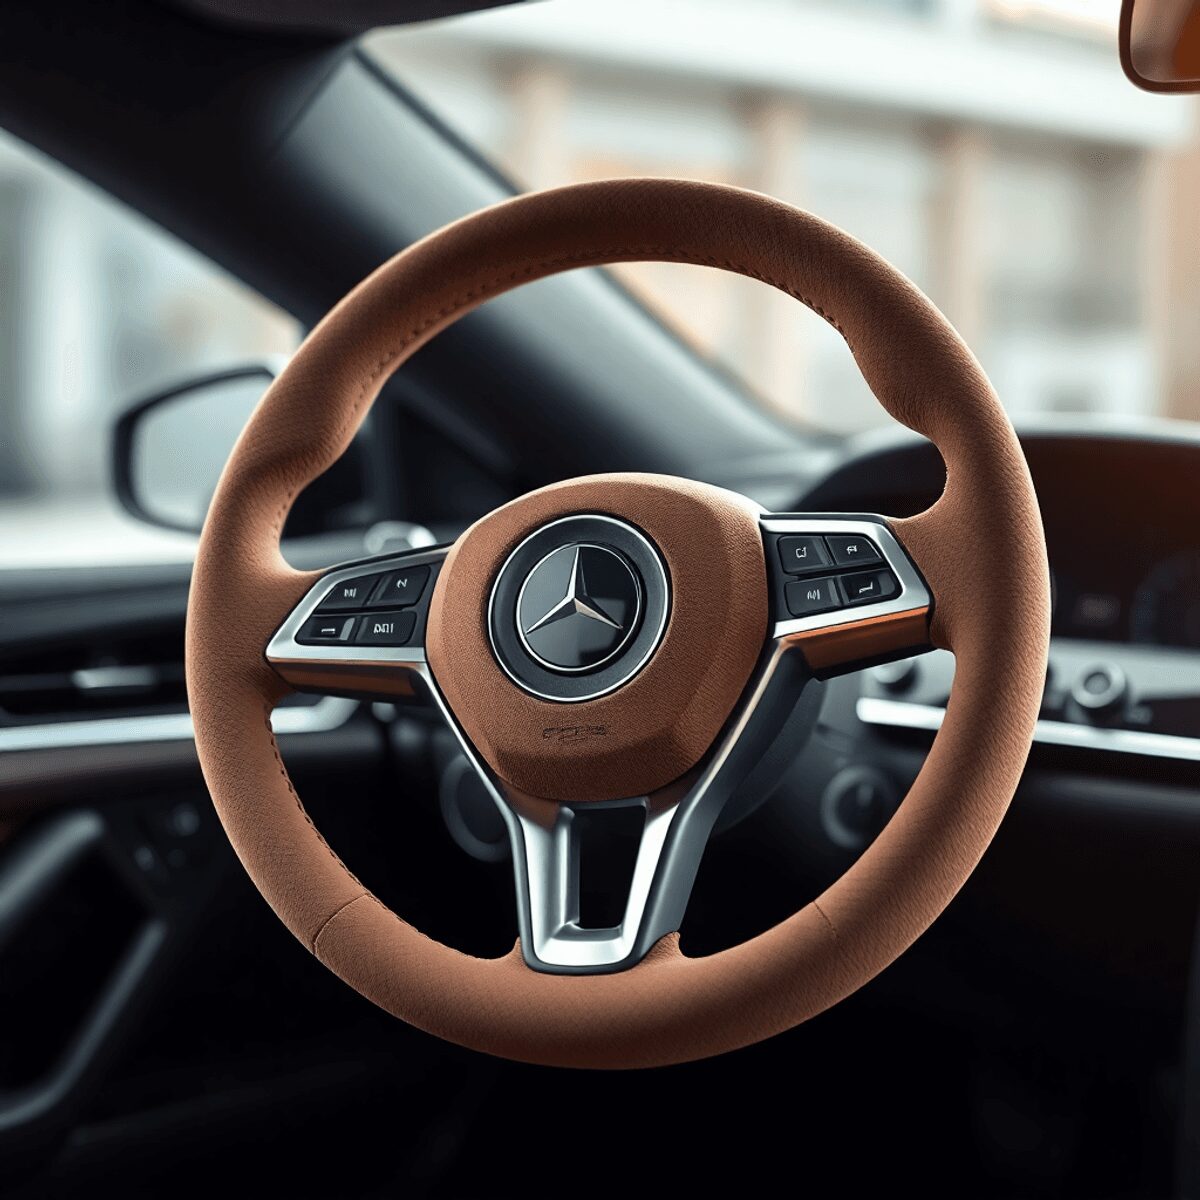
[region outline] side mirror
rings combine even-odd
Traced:
[[[1200,92],[1200,0],[1123,0],[1119,29],[1120,56],[1123,69],[1130,80],[1144,90],[1155,92]]]
[[[129,513],[154,525],[190,532],[199,532],[222,469],[239,434],[277,372],[270,365],[253,365],[199,378],[139,402],[120,418],[114,430],[114,481],[119,500]]]

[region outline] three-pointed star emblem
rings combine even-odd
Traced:
[[[582,546],[576,546],[565,595],[546,612],[525,630],[526,635],[569,616],[578,615],[601,623],[619,631],[623,629],[623,625],[606,613],[601,605],[589,595],[582,560]]]

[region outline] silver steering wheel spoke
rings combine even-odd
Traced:
[[[450,713],[430,676],[425,677],[428,688],[505,820],[512,852],[522,952],[530,968],[550,973],[573,974],[606,973],[634,965],[663,937],[679,929],[708,837],[723,807],[789,715],[811,675],[800,655],[792,654],[784,643],[774,640],[765,649],[755,675],[717,745],[697,768],[680,780],[653,794],[614,801],[567,803],[533,799],[513,793],[485,764]],[[595,929],[580,923],[580,865],[586,826],[634,810],[640,815],[640,837],[621,920],[615,925]]]

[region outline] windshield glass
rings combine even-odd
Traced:
[[[133,403],[196,377],[247,363],[271,361],[292,351],[301,337],[298,323],[145,217],[18,140],[0,133],[0,343],[0,568],[71,564],[82,565],[191,558],[195,538],[152,528],[121,510],[112,485],[112,427],[117,416]]]
[[[1187,281],[1196,264],[1196,200],[1200,192],[1194,97],[1145,96],[1125,81],[1115,47],[1118,3],[1105,0],[563,0],[494,10],[449,22],[376,34],[369,44],[391,71],[525,188],[617,175],[670,175],[733,183],[773,194],[848,229],[899,266],[945,311],[980,358],[1012,413],[1200,416],[1194,381],[1200,366],[1200,290]],[[615,269],[633,290],[698,349],[738,374],[766,406],[808,425],[852,433],[886,421],[836,332],[767,287],[711,270],[640,263]]]

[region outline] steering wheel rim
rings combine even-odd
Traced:
[[[898,956],[950,902],[985,850],[1016,789],[1032,740],[1044,680],[1049,628],[1049,584],[1044,538],[1031,479],[1012,426],[978,364],[947,321],[911,283],[869,249],[820,219],[759,194],[721,186],[670,180],[614,180],[526,195],[465,218],[399,254],[355,289],[315,329],[264,398],[233,451],[209,510],[194,571],[187,632],[188,687],[202,768],[221,820],[250,877],[290,930],[329,968],[375,1003],[430,1033],[478,1050],[546,1065],[616,1067],[661,1065],[713,1055],[772,1036],[813,1016],[856,990]],[[263,656],[275,629],[320,578],[288,567],[278,548],[284,520],[299,491],[343,453],[384,381],[419,347],[465,313],[514,286],[569,269],[635,260],[687,262],[743,273],[790,294],[840,330],[884,410],[935,443],[947,464],[947,490],[926,513],[889,523],[937,599],[929,639],[959,658],[945,721],[913,786],[888,826],[843,876],[797,914],[740,946],[702,959],[685,959],[669,934],[637,965],[617,974],[582,977],[531,971],[518,950],[498,960],[475,959],[430,940],[385,907],[346,868],[315,829],[289,779],[270,730],[270,711],[289,688]]]

